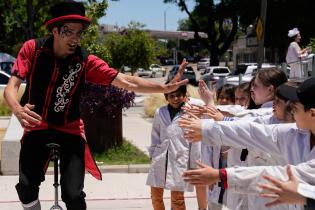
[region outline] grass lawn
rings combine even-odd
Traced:
[[[104,153],[100,154],[99,153],[93,154],[95,159],[98,163],[98,165],[104,164],[109,165],[118,165],[139,164],[149,164],[150,160],[148,156],[132,144],[127,141],[124,138],[123,143],[124,144],[120,147],[111,149]]]

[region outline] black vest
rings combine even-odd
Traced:
[[[80,117],[79,105],[80,99],[80,93],[85,83],[85,71],[87,52],[79,47],[77,47],[76,52],[64,59],[54,57],[53,50],[53,37],[36,39],[35,56],[33,60],[31,69],[30,69],[26,78],[27,83],[26,88],[21,100],[21,105],[25,105],[27,103],[35,105],[34,111],[41,116],[43,120],[53,125],[62,125],[74,121]]]

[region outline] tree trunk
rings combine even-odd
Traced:
[[[92,152],[97,153],[102,153],[106,151],[110,148],[121,146],[123,138],[122,135],[122,111],[120,108],[116,113],[109,115],[103,115],[105,114],[100,115],[90,114],[87,112],[81,115],[84,122],[86,136],[88,144]]]
[[[219,61],[220,63],[219,59],[219,56],[217,50],[211,50],[210,53],[210,66],[219,66]]]

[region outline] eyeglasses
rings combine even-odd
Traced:
[[[168,98],[171,99],[180,98],[184,96],[184,94],[180,93],[176,93],[172,94],[168,94]]]

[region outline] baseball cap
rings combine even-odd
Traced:
[[[315,108],[315,77],[314,79],[313,77],[306,80],[297,87],[299,88],[296,88],[296,91],[287,91],[291,88],[287,87],[282,87],[282,91],[281,94],[286,98],[288,98],[288,100],[295,101],[297,101],[304,105],[305,108]]]

